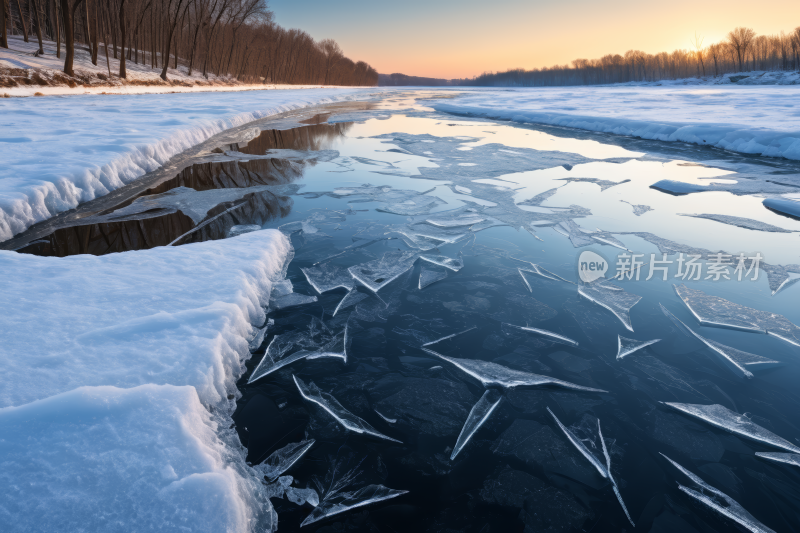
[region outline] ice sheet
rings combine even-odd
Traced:
[[[756,424],[746,417],[717,404],[709,405],[662,402],[662,403],[691,416],[695,417],[714,426],[738,435],[766,444],[781,448],[796,454],[800,453],[799,447]]]
[[[717,489],[707,484],[703,480],[663,454],[660,454],[689,479],[695,488],[687,487],[678,483],[679,489],[691,497],[726,517],[734,521],[753,533],[776,533],[758,521],[737,502]]]
[[[418,258],[433,264],[444,267],[454,272],[458,272],[464,265],[463,258],[460,253],[456,259],[441,255],[430,255],[422,254]]]
[[[432,284],[447,278],[447,270],[438,270],[428,269],[423,266],[420,270],[420,274],[418,284],[418,289],[422,289]]]
[[[352,276],[370,290],[377,293],[381,289],[410,269],[411,269],[419,254],[411,252],[396,251],[386,252],[381,258],[363,264],[350,267],[348,270]]]
[[[265,477],[271,482],[275,481],[281,475],[292,467],[315,443],[315,439],[310,439],[295,443],[291,443],[272,453],[265,461],[254,467],[259,474]]]
[[[294,381],[302,397],[308,401],[312,402],[320,407],[325,411],[347,430],[360,434],[364,434],[394,442],[401,443],[401,441],[386,436],[376,430],[364,420],[356,416],[346,409],[331,395],[322,391],[312,382],[307,385],[301,380],[295,376],[293,376]]]
[[[461,359],[448,357],[423,347],[422,350],[430,354],[445,360],[479,381],[486,387],[497,387],[510,388],[545,385],[555,385],[569,389],[593,392],[607,392],[602,390],[586,387],[549,377],[511,369],[495,363],[478,360]]]
[[[629,293],[612,284],[595,282],[591,284],[578,286],[578,294],[612,312],[623,324],[629,331],[633,331],[630,316],[630,309],[634,306],[641,300],[641,296]]]
[[[456,457],[477,431],[488,419],[504,397],[497,390],[486,390],[480,399],[472,408],[458,438],[450,457],[451,462]]]
[[[353,279],[346,269],[327,264],[322,264],[301,269],[307,280],[319,294],[338,288],[343,288],[349,291],[354,285]]]
[[[618,351],[616,359],[620,360],[629,355],[635,352],[660,341],[662,339],[657,339],[646,341],[640,341],[623,337],[618,334]]]

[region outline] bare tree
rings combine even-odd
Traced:
[[[9,7],[8,0],[0,0],[0,47],[8,48],[7,27],[11,25],[6,23],[10,20],[10,11]]]
[[[327,85],[329,81],[331,71],[336,64],[344,58],[344,54],[338,44],[332,39],[324,39],[319,44],[319,48],[323,53],[325,60],[325,76],[323,84]]]
[[[84,0],[61,0],[61,8],[64,23],[66,48],[64,72],[70,76],[74,75],[73,63],[74,59],[74,17],[77,9]]]
[[[739,62],[739,71],[743,71],[743,60],[746,59],[746,53],[750,46],[756,33],[751,29],[743,27],[738,27],[732,31],[727,35],[728,42],[735,52]]]
[[[698,37],[696,32],[694,38],[692,42],[696,52],[696,56],[702,69],[703,75],[705,78],[705,70],[703,58],[703,51],[702,45],[703,41],[703,37]]]

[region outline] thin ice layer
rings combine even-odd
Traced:
[[[736,349],[706,338],[701,336],[686,325],[660,304],[662,311],[681,331],[697,338],[717,355],[722,357],[722,360],[736,371],[742,374],[748,379],[754,376],[747,367],[755,368],[759,366],[777,364],[778,362],[767,358]]]
[[[303,398],[311,402],[316,404],[331,416],[341,425],[346,429],[355,433],[368,435],[394,442],[401,443],[401,441],[391,438],[377,431],[365,421],[347,410],[331,395],[322,391],[312,382],[307,385],[301,380],[295,376],[293,376],[296,385]]]
[[[315,439],[310,439],[295,443],[291,443],[272,453],[265,461],[254,467],[255,470],[272,482],[293,466],[315,443]]]
[[[457,440],[450,458],[451,462],[458,455],[463,448],[482,425],[487,421],[502,399],[502,394],[495,390],[486,390],[480,399],[472,408]]]
[[[394,498],[408,492],[409,491],[391,489],[381,485],[372,484],[352,492],[343,492],[337,493],[328,499],[324,499],[301,524],[301,527],[338,514],[374,503]]]
[[[442,255],[423,255],[418,256],[423,260],[439,266],[444,267],[452,271],[457,272],[465,265],[461,254],[455,259]]]
[[[699,290],[692,289],[682,284],[674,286],[675,291],[700,323],[707,326],[723,327],[768,334],[800,347],[800,328],[791,322],[782,315],[758,310],[741,305],[719,297],[709,295]]]
[[[684,413],[704,421],[714,426],[738,435],[766,444],[781,448],[791,452],[800,454],[800,448],[788,441],[759,426],[746,417],[717,404],[709,405],[662,402]]]
[[[353,277],[373,292],[377,292],[391,282],[396,279],[404,273],[411,269],[418,256],[417,253],[404,251],[391,251],[384,254],[382,258],[358,265],[350,267],[348,270]]]
[[[630,316],[630,309],[641,300],[641,296],[636,295],[629,293],[614,285],[606,283],[595,283],[578,287],[578,294],[612,312],[623,324],[628,330],[633,331]]]
[[[418,287],[420,290],[432,284],[447,278],[447,270],[434,270],[421,267],[419,279],[418,283]]]
[[[502,323],[501,326],[507,327],[543,336],[552,341],[573,346],[579,346],[578,342],[565,336],[561,335],[557,333],[542,329],[523,326],[518,326],[506,323]]]
[[[507,388],[548,385],[555,385],[570,389],[593,392],[608,392],[603,390],[580,386],[572,383],[541,375],[511,369],[491,362],[453,358],[445,356],[427,348],[422,347],[423,351],[447,361],[482,383],[484,387],[492,387],[496,386]]]
[[[321,294],[336,288],[343,288],[349,291],[354,285],[354,280],[346,269],[327,264],[322,264],[301,269],[307,280],[317,292]]]
[[[726,517],[734,521],[753,533],[776,533],[758,521],[737,502],[717,489],[707,484],[703,480],[663,454],[660,454],[666,459],[690,480],[694,486],[693,488],[678,484],[679,489],[691,497]]]
[[[787,453],[773,452],[757,452],[755,455],[759,457],[773,461],[792,465],[800,467],[800,454]]]
[[[623,337],[618,334],[618,351],[616,359],[620,360],[629,355],[635,352],[660,341],[662,339],[657,339],[646,341],[640,341]]]

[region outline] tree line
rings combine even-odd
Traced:
[[[43,40],[56,42],[56,56],[64,59],[64,73],[74,77],[75,44],[86,46],[94,66],[104,59],[110,73],[110,56],[118,60],[118,77],[128,78],[127,68],[130,63],[147,65],[161,71],[161,78],[168,81],[168,69],[182,67],[191,75],[199,73],[207,78],[211,75],[236,79],[241,82],[254,83],[311,84],[369,86],[378,84],[378,72],[365,62],[348,59],[333,39],[317,41],[304,31],[284,28],[275,23],[265,0],[0,0],[0,46],[8,48],[8,34],[22,35],[26,43],[35,33],[40,55],[44,53]]]
[[[631,49],[623,55],[610,54],[598,59],[574,59],[571,65],[561,65],[529,70],[519,68],[497,73],[485,73],[472,79],[458,80],[456,84],[480,86],[557,86],[584,85],[667,80],[694,77],[721,76],[728,73],[738,72],[790,70],[800,70],[800,27],[787,34],[783,32],[777,35],[757,35],[751,28],[739,27],[730,32],[722,42],[704,46],[702,38],[696,35],[692,40],[690,49],[650,54]]]

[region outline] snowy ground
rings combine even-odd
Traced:
[[[800,109],[796,104],[800,98],[800,86],[743,87],[731,86],[708,88],[676,87],[604,87],[541,88],[531,89],[477,89],[460,98],[440,101],[432,105],[437,111],[472,116],[478,116],[524,123],[538,123],[666,141],[676,141],[711,146],[743,153],[800,160]]]
[[[750,85],[800,85],[800,71],[750,71],[752,72],[728,73],[718,76],[705,76],[672,80],[663,80],[648,82],[634,82],[614,84],[615,87],[632,86],[683,86],[690,85],[694,86],[711,85],[735,85],[739,86]]]
[[[280,277],[291,245],[279,231],[264,230],[225,240],[94,257],[87,254],[59,260],[0,251],[0,298],[3,351],[0,360],[3,385],[0,395],[0,528],[4,531],[80,530],[90,523],[103,531],[183,530],[192,531],[250,531],[255,523],[272,520],[271,507],[237,449],[220,441],[219,430],[229,426],[236,380],[241,374],[254,324],[263,325],[272,282]]]
[[[224,130],[274,114],[306,106],[328,102],[366,98],[373,91],[362,89],[328,89],[300,91],[265,91],[216,94],[145,95],[133,96],[81,96],[23,99],[0,99],[0,114],[3,123],[0,132],[0,222],[0,242],[38,222],[116,189],[158,167],[174,155]]]

